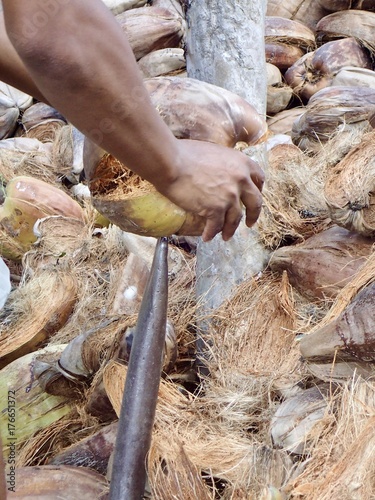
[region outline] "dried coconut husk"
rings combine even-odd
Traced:
[[[176,12],[185,19],[185,13],[187,6],[183,4],[180,0],[152,0],[152,6],[161,7]]]
[[[119,14],[127,10],[144,6],[146,4],[146,0],[104,0],[105,5],[115,14]]]
[[[275,114],[287,108],[292,98],[293,94],[292,88],[287,85],[281,84],[273,86],[267,86],[267,104],[266,106],[267,114]]]
[[[45,120],[40,123],[33,126],[27,129],[23,136],[31,138],[35,138],[39,140],[44,143],[53,143],[57,134],[59,133],[60,129],[66,125],[66,122],[61,120]]]
[[[290,283],[303,295],[312,300],[327,299],[334,299],[340,290],[356,275],[372,252],[375,240],[370,239],[336,226],[315,234],[305,241],[297,245],[286,246],[278,249],[272,254],[269,264],[272,271],[282,273],[287,270]]]
[[[341,391],[331,398],[330,405],[336,408],[320,427],[316,427],[315,438],[315,445],[311,451],[310,457],[300,474],[289,483],[285,489],[291,499],[320,500],[340,500],[344,498],[356,500],[371,498],[373,493],[374,463],[373,457],[374,439],[374,421],[375,389],[373,381],[365,382],[359,378],[345,384]]]
[[[282,75],[279,69],[275,65],[268,63],[266,63],[267,79],[267,86],[274,85],[276,85],[282,83]]]
[[[375,10],[375,6],[373,2],[373,0],[356,0],[354,4],[354,8],[356,9],[368,11],[373,11]]]
[[[375,189],[375,148],[374,144],[375,132],[373,131],[363,136],[359,144],[354,146],[351,150],[329,173],[325,185],[324,191],[331,219],[336,223],[346,228],[357,232],[366,236],[375,236],[375,198],[372,196]]]
[[[364,46],[373,52],[375,49],[375,13],[359,10],[352,9],[335,12],[324,17],[317,23],[316,30],[316,35],[319,42],[325,42],[339,38],[348,37],[354,37]]]
[[[239,286],[234,297],[216,313],[212,330],[207,338],[208,350],[206,363],[210,373],[204,384],[206,400],[212,404],[212,418],[218,418],[231,428],[241,430],[256,427],[259,433],[272,410],[270,403],[270,394],[274,381],[290,374],[298,364],[297,348],[294,334],[297,318],[294,299],[286,274],[281,279],[265,272],[261,278],[248,280]]]
[[[10,498],[36,498],[40,499],[57,498],[60,500],[72,500],[73,498],[83,500],[102,499],[104,500],[108,498],[108,484],[106,478],[95,471],[82,467],[58,466],[44,465],[46,466],[40,466],[17,468],[15,472],[17,479],[17,485],[14,493],[9,494]]]
[[[117,421],[102,427],[96,432],[90,436],[84,438],[54,455],[52,459],[48,460],[48,465],[66,465],[82,467],[87,467],[96,471],[101,474],[105,475],[107,470],[108,462],[111,454],[114,449],[117,431]]]
[[[327,411],[328,404],[327,399],[332,393],[334,389],[328,384],[308,388],[296,395],[283,401],[277,409],[271,423],[270,430],[274,446],[286,450],[292,454],[303,455],[309,454],[311,444],[309,436],[312,432],[315,425],[324,418]]]
[[[326,43],[316,50],[305,55],[286,71],[285,76],[286,83],[292,87],[295,93],[299,95],[307,101],[317,92],[323,88],[331,85],[335,74],[344,66],[351,66],[370,69],[372,68],[372,61],[368,51],[364,48],[353,38],[347,38]]]
[[[149,78],[161,76],[180,70],[186,69],[186,61],[183,48],[166,48],[153,51],[145,56],[138,61],[138,65],[142,73],[144,78]]]
[[[258,221],[259,234],[262,241],[267,248],[274,249],[287,241],[300,241],[321,230],[329,224],[327,217],[327,211],[323,195],[323,189],[325,172],[320,163],[313,164],[299,148],[292,144],[278,144],[268,152],[268,166],[267,179],[263,191],[263,208]]]
[[[43,142],[53,142],[55,136],[60,128],[66,124],[64,117],[53,107],[41,102],[39,102],[31,106],[23,113],[21,123],[24,132],[24,136],[37,139]]]
[[[293,107],[293,108],[279,112],[275,115],[267,119],[267,124],[270,131],[274,134],[284,134],[291,135],[294,121],[304,113],[304,107]]]
[[[324,142],[334,137],[339,133],[349,132],[355,128],[363,131],[368,125],[368,121],[369,111],[375,107],[375,90],[370,88],[360,87],[327,87],[313,95],[305,109],[305,112],[293,123],[292,136],[293,141],[302,149],[310,151],[319,151]]]
[[[3,367],[19,357],[34,351],[64,325],[72,311],[76,300],[77,285],[75,277],[70,273],[52,269],[41,273],[26,284],[13,291],[7,302],[7,307],[2,309],[1,315],[0,367]]]
[[[0,370],[0,397],[1,405],[0,418],[1,422],[0,429],[4,451],[9,450],[9,446],[15,441],[18,453],[25,442],[38,431],[48,428],[52,424],[72,412],[73,406],[71,398],[51,395],[46,393],[35,378],[33,372],[35,360],[38,355],[51,354],[59,354],[65,346],[54,346],[45,348],[35,353],[27,354],[12,362]]]
[[[0,139],[5,139],[12,135],[16,127],[20,112],[25,110],[33,103],[33,98],[27,94],[3,82],[0,82]]]
[[[346,10],[351,8],[353,3],[353,0],[318,0],[318,2],[322,7],[328,11],[333,12],[342,10]]]
[[[285,43],[299,47],[307,51],[315,49],[315,35],[313,31],[301,22],[277,16],[266,16],[265,21],[265,39],[266,43],[276,41]]]
[[[69,179],[72,179],[71,174],[78,175],[83,171],[83,151],[85,136],[80,131],[70,124],[68,124],[60,129],[54,140],[52,155],[53,161],[59,173],[69,177]]]
[[[228,481],[230,487],[247,488],[248,493],[256,494],[263,489],[266,484],[275,484],[276,487],[284,483],[291,469],[291,461],[284,452],[274,451],[259,444],[250,435],[246,436],[241,435],[213,420],[203,410],[206,404],[199,398],[195,400],[181,393],[176,386],[161,379],[152,443],[148,458],[148,474],[150,485],[156,500],[167,500],[176,495],[181,498],[181,491],[186,492],[186,498],[203,498],[192,495],[209,491],[202,478],[202,474],[209,480]],[[126,374],[126,367],[112,361],[104,370],[104,382],[115,410],[119,414]]]
[[[297,46],[281,42],[269,42],[271,41],[265,43],[265,52],[266,62],[274,65],[279,68],[281,72],[284,72],[304,55],[304,51]]]
[[[56,174],[53,167],[51,157],[51,148],[49,144],[42,143],[36,139],[21,137],[0,140],[0,176],[4,182],[8,182],[14,177],[20,175],[29,175],[54,184],[56,180]]]
[[[325,16],[328,12],[322,8],[318,1],[314,0],[291,0],[287,2],[280,0],[268,0],[267,5],[267,16],[280,16],[285,18],[298,20],[302,22],[311,29],[315,29],[316,23]]]
[[[356,86],[354,87],[362,86],[366,87],[375,88],[375,71],[368,69],[358,68],[349,66],[341,68],[335,76],[332,81],[332,86]]]
[[[116,18],[128,39],[134,54],[137,60],[151,52],[159,49],[171,47],[179,47],[180,43],[185,32],[184,22],[181,16],[177,12],[159,7],[153,6],[151,7],[142,7],[135,9],[126,11],[116,16]]]

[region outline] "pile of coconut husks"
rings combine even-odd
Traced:
[[[107,1],[129,38],[153,102],[176,136],[213,141],[232,147],[263,142],[269,154],[262,213],[256,227],[269,261],[263,272],[239,285],[234,295],[211,317],[204,360],[208,375],[197,376],[195,343],[200,309],[195,294],[195,234],[200,234],[201,222],[167,204],[149,185],[103,151],[91,150],[87,140],[53,108],[0,83],[0,256],[0,428],[8,489],[16,484],[15,498],[100,499],[108,496],[119,411],[133,334],[158,235],[169,234],[169,300],[163,371],[149,457],[146,497],[161,500],[249,499],[368,500],[375,496],[375,253],[375,74],[374,70],[375,14],[372,0],[269,0],[265,36],[268,70],[267,123],[239,97],[212,85],[186,78],[183,45],[185,26],[183,9],[171,0],[156,0],[148,7],[143,0]],[[222,112],[230,129],[209,114]],[[148,215],[156,207],[164,217]]]

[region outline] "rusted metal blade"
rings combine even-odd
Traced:
[[[146,479],[146,458],[150,445],[162,367],[163,348],[165,339],[168,295],[168,266],[167,262],[168,244],[167,238],[159,238],[155,251],[152,267],[141,305],[139,313],[130,356],[117,434],[110,490],[110,500],[139,500],[143,498]]]

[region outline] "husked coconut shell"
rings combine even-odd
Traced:
[[[60,465],[44,465],[42,466],[32,466],[17,468],[15,471],[16,483],[15,493],[10,496],[17,499],[60,500],[90,500],[99,499],[104,500],[108,499],[108,483],[105,477],[93,470],[83,467],[75,467]]]
[[[356,9],[368,11],[375,11],[375,5],[373,0],[356,0],[353,7]]]
[[[47,120],[51,120],[62,121],[66,125],[66,120],[56,109],[51,106],[41,102],[37,102],[39,103],[34,104],[27,109],[23,113],[21,122],[26,132],[28,131],[33,127]]]
[[[360,291],[351,302],[337,318],[313,333],[304,336],[300,342],[300,348],[302,356],[310,362],[332,362],[334,359],[338,361],[359,362],[374,362],[375,358],[375,318],[374,314],[375,306],[375,282]]]
[[[318,21],[328,14],[328,11],[321,6],[317,0],[288,0],[288,3],[284,0],[268,0],[267,5],[267,10],[266,12],[267,16],[278,16],[290,19],[298,20],[302,22],[311,29],[314,29]]]
[[[365,46],[372,50],[375,50],[375,13],[359,10],[342,10],[328,15],[319,21],[316,27],[317,40],[321,42],[325,42],[339,38],[350,37],[354,37]]]
[[[281,111],[272,117],[268,118],[267,122],[269,130],[274,134],[284,134],[291,135],[294,121],[296,120],[304,113],[305,109],[304,107],[294,107],[287,110]]]
[[[324,191],[330,215],[333,221],[342,226],[367,236],[375,237],[375,130],[363,136],[359,145],[358,143],[329,173],[326,182]]]
[[[347,38],[326,43],[315,51],[305,55],[286,71],[285,75],[285,79],[288,85],[292,87],[295,93],[307,100],[314,94],[323,88],[331,85],[334,76],[343,66],[351,66],[372,69],[372,61],[368,51],[364,48],[353,38]]]
[[[278,408],[271,422],[271,434],[273,442],[276,447],[284,449],[293,454],[303,455],[309,453],[309,437],[315,425],[324,417],[328,407],[328,398],[333,388],[328,384],[323,385],[309,388],[293,397],[286,399]]]
[[[333,86],[343,86],[366,87],[375,88],[375,71],[368,69],[361,68],[349,66],[340,69],[334,77],[331,84]]]
[[[375,90],[370,88],[362,87],[327,87],[313,95],[305,109],[305,112],[293,123],[292,138],[295,143],[303,149],[311,149],[332,138],[339,132],[344,132],[356,126],[368,127],[368,120],[370,108],[375,108]]]
[[[280,248],[272,254],[269,265],[272,270],[281,273],[286,270],[291,284],[303,295],[310,299],[335,298],[338,293],[356,274],[365,263],[368,257],[372,252],[374,241],[339,227],[335,226],[309,238],[303,243]]]
[[[186,68],[186,62],[183,48],[166,48],[158,50],[152,52],[143,57],[138,61],[138,65],[144,77],[149,78],[166,75],[170,73],[176,73]]]
[[[297,46],[281,42],[266,42],[265,47],[265,52],[266,62],[272,64],[276,66],[283,72],[291,66],[304,55],[304,51]]]
[[[315,33],[301,22],[277,16],[266,16],[265,21],[265,39],[266,43],[270,42],[271,43],[277,41],[297,46],[307,51],[315,48]]]
[[[183,20],[179,14],[172,10],[168,10],[160,7],[151,6],[153,7],[142,7],[126,11],[116,16],[117,21],[119,22],[129,41],[130,45],[137,60],[145,56],[152,51],[169,47],[178,47],[184,34],[184,27]]]
[[[318,2],[322,7],[328,11],[334,12],[342,10],[346,10],[351,8],[353,3],[353,0],[318,0]]]

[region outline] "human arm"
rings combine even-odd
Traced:
[[[208,219],[202,239],[208,240],[221,231],[224,239],[229,239],[237,227],[242,214],[241,200],[246,207],[248,224],[254,223],[259,214],[261,203],[260,191],[263,180],[262,173],[258,166],[243,154],[228,148],[202,142],[176,139],[155,110],[145,88],[130,46],[123,32],[111,13],[100,0],[83,1],[75,0],[53,2],[54,12],[47,13],[46,6],[52,4],[41,0],[3,0],[6,25],[10,39],[41,94],[72,123],[95,142],[141,176],[151,182],[163,194],[185,210],[197,213]]]

